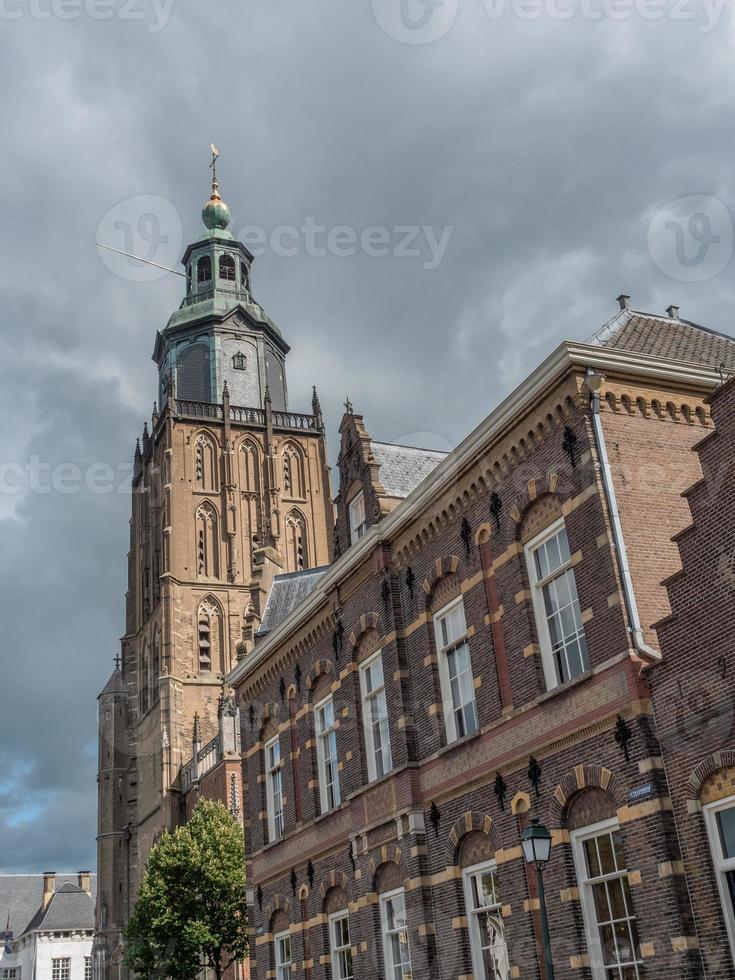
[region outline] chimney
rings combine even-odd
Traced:
[[[622,294],[616,298],[621,310],[630,310],[630,296],[626,294]]]
[[[670,305],[666,311],[670,318],[675,320],[679,320],[679,307],[674,305]]]
[[[43,875],[43,888],[42,907],[45,909],[48,905],[55,890],[55,886],[56,872],[45,872]]]
[[[78,874],[78,886],[89,895],[91,895],[91,879],[89,871],[80,871]]]

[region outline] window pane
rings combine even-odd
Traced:
[[[603,875],[614,873],[617,869],[613,849],[613,842],[610,834],[606,833],[597,837],[598,848],[600,859],[600,868]]]
[[[735,857],[735,807],[718,811],[717,814],[717,822],[722,849],[724,857],[729,858]]]

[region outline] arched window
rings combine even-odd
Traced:
[[[495,855],[489,840],[485,834],[475,832],[465,838],[460,855],[460,861],[474,975],[492,980],[509,980],[510,970],[502,912],[502,906]]]
[[[283,449],[283,490],[284,496],[294,499],[305,499],[304,474],[303,457],[301,452],[293,443],[288,443]]]
[[[256,444],[251,441],[246,441],[241,448],[241,487],[243,491],[249,493],[260,494],[261,485],[260,474],[259,452]]]
[[[212,269],[211,258],[208,256],[203,256],[199,261],[197,267],[197,281],[199,284],[211,281],[212,277]]]
[[[205,599],[200,604],[197,615],[197,668],[200,673],[223,672],[224,666],[222,659],[222,617],[218,606],[210,599]]]
[[[246,262],[241,262],[241,284],[244,289],[248,291],[250,287],[248,269]]]
[[[178,398],[209,402],[211,392],[210,353],[208,343],[202,340],[186,344],[177,352],[177,362],[176,393]]]
[[[191,264],[189,264],[186,271],[187,295],[191,291],[192,279],[192,268]]]
[[[159,699],[159,687],[158,680],[160,676],[161,668],[161,637],[160,630],[156,630],[154,638],[153,649],[152,674],[152,703],[156,703]]]
[[[139,677],[138,681],[140,696],[140,703],[141,713],[145,713],[148,709],[150,705],[150,679],[149,675],[150,669],[150,648],[147,639],[144,644],[140,660]]]
[[[197,573],[200,578],[219,578],[219,557],[217,515],[215,509],[209,502],[205,502],[197,509],[196,516]]]
[[[295,510],[290,512],[286,520],[286,532],[287,564],[288,571],[298,571],[306,568],[308,564],[307,539],[306,532],[306,522],[302,514]]]
[[[213,440],[207,434],[200,434],[197,438],[195,448],[195,475],[197,490],[216,491],[218,487],[216,453]]]
[[[230,281],[234,282],[236,279],[236,272],[234,259],[229,255],[221,255],[219,261],[219,276],[221,280]]]

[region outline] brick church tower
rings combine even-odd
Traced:
[[[153,357],[159,368],[159,402],[135,449],[125,630],[119,664],[99,698],[98,908],[94,963],[97,977],[117,980],[127,974],[120,961],[120,935],[132,909],[148,851],[162,830],[176,826],[184,817],[180,770],[190,756],[196,716],[197,737],[206,743],[218,730],[218,705],[225,675],[252,649],[273,577],[329,564],[333,532],[333,517],[324,429],[316,391],[310,415],[289,410],[285,363],[289,348],[280,331],[251,296],[252,253],[227,230],[231,214],[220,196],[215,174],[211,196],[202,213],[204,232],[185,252],[186,296],[156,340]]]

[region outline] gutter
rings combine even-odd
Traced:
[[[634,590],[626,545],[624,539],[623,532],[600,415],[600,388],[604,380],[604,375],[595,371],[590,367],[586,369],[586,383],[591,395],[592,419],[595,442],[601,470],[603,484],[613,531],[614,544],[621,576],[626,607],[630,624],[629,628],[637,651],[646,662],[655,663],[661,661],[661,653],[645,642]]]

